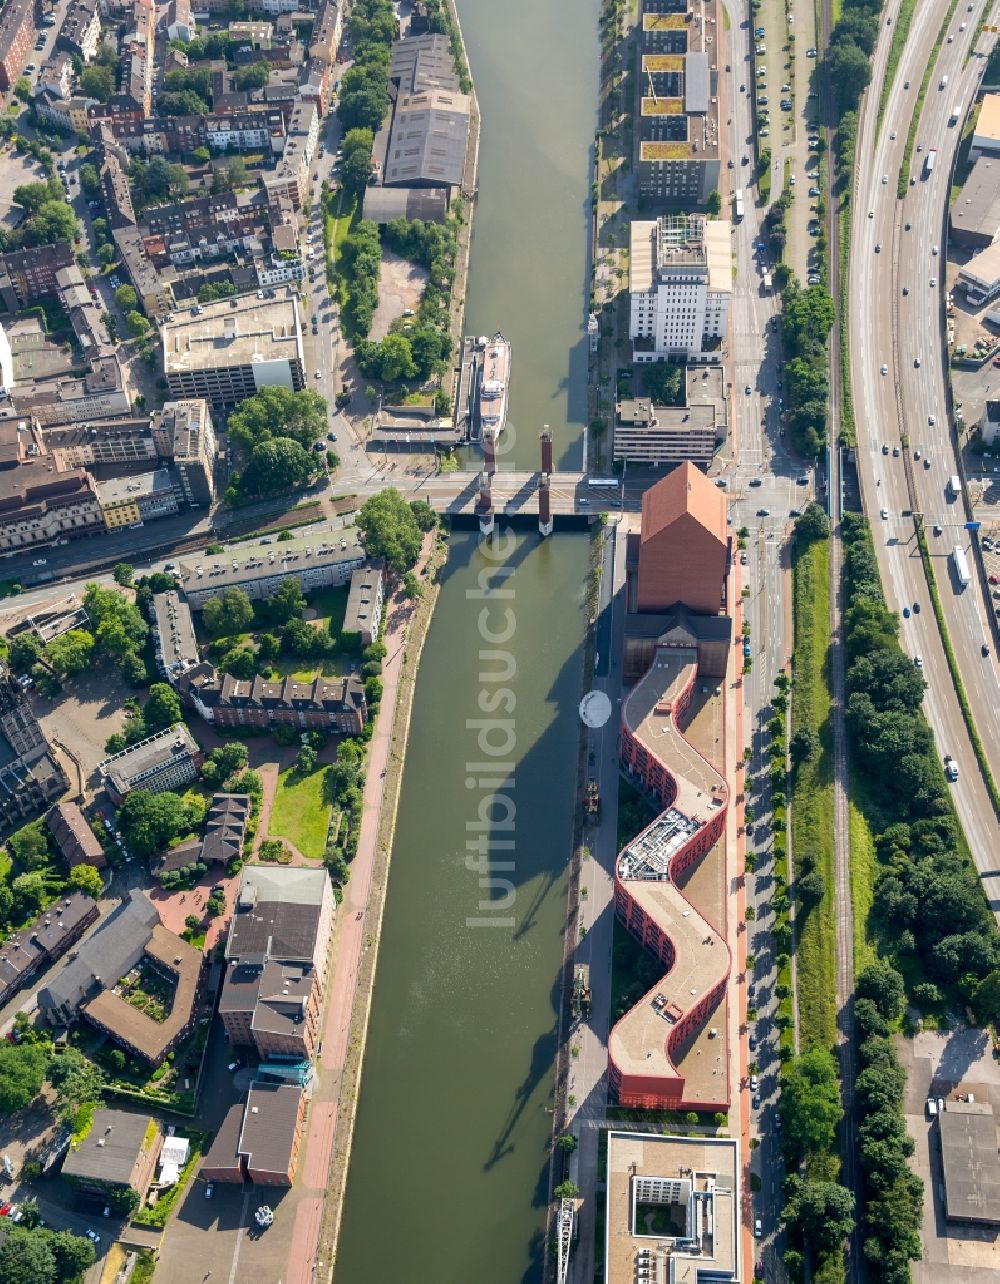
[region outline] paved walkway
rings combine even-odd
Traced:
[[[398,589],[387,603],[387,624],[383,639],[388,652],[383,664],[383,695],[370,744],[358,849],[340,908],[333,953],[328,1003],[320,1048],[318,1084],[310,1111],[298,1180],[306,1190],[315,1190],[317,1199],[305,1199],[298,1208],[284,1284],[310,1284],[325,1262],[316,1259],[322,1220],[322,1207],[335,1139],[338,1099],[347,1056],[351,1019],[361,955],[374,945],[373,930],[366,917],[385,789],[385,773],[390,760],[394,721],[408,627],[415,608]],[[426,538],[421,557],[422,566],[431,552],[435,536],[433,532]]]

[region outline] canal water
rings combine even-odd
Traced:
[[[543,543],[534,532],[510,533],[501,527],[491,556],[471,532],[455,532],[417,685],[337,1266],[337,1284],[369,1284],[394,1278],[412,1284],[526,1284],[541,1278],[559,977],[566,898],[566,866],[573,818],[588,546],[584,533],[560,533]],[[538,467],[538,430],[548,422],[555,436],[557,466],[579,466],[586,399],[585,301],[588,256],[590,148],[596,123],[597,0],[457,0],[484,121],[466,333],[502,331],[512,342],[511,446],[499,466]],[[480,596],[484,581],[507,596]]]

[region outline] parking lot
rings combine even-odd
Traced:
[[[944,1215],[943,1184],[937,1120],[928,1117],[927,1097],[956,1100],[971,1093],[976,1101],[991,1102],[996,1116],[1000,1109],[1000,1063],[995,1058],[986,1032],[961,1026],[948,1032],[923,1031],[912,1040],[898,1040],[898,1049],[907,1077],[904,1107],[907,1127],[917,1146],[911,1164],[924,1183],[923,1259],[912,1267],[913,1284],[985,1284],[996,1280],[1000,1233],[995,1229],[946,1223]]]
[[[13,192],[18,186],[34,182],[45,182],[47,177],[40,165],[29,156],[16,153],[12,147],[6,146],[0,150],[0,223],[13,228],[20,219],[22,211],[14,209]]]

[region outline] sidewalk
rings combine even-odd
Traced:
[[[331,1264],[319,1244],[324,1222],[324,1201],[331,1192],[340,1199],[345,1181],[351,1137],[337,1137],[338,1116],[345,1104],[340,1100],[342,1087],[349,1082],[355,1098],[351,1103],[352,1125],[358,1082],[346,1076],[352,1020],[356,998],[370,1005],[371,991],[359,994],[358,979],[363,953],[375,949],[382,909],[381,899],[370,907],[375,912],[369,922],[368,910],[393,743],[399,691],[403,673],[408,630],[417,608],[397,589],[387,601],[387,623],[383,639],[388,652],[383,664],[383,695],[369,747],[362,816],[357,854],[351,866],[351,875],[338,911],[326,1010],[318,1060],[319,1076],[309,1115],[299,1178],[305,1197],[298,1206],[284,1284],[311,1284],[322,1266]],[[336,1140],[345,1162],[338,1166],[339,1193],[327,1190]],[[432,553],[437,532],[427,535],[416,571],[419,575]]]

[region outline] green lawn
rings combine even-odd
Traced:
[[[832,749],[831,702],[828,679],[830,637],[829,614],[828,541],[820,540],[803,549],[797,544],[793,556],[795,636],[793,663],[792,730],[810,727],[819,734],[820,750],[814,758],[801,764],[793,774],[791,805],[793,861],[797,878],[808,860],[823,874],[826,892],[819,904],[805,913],[798,909],[796,953],[800,1042],[803,1049],[816,1044],[831,1048],[836,1039]]]
[[[871,935],[870,917],[877,870],[877,860],[872,832],[866,814],[864,786],[852,771],[849,786],[851,797],[850,802],[849,835],[851,858],[850,878],[853,919],[854,963],[856,973],[877,957],[876,944]]]
[[[270,837],[286,838],[306,857],[318,860],[323,857],[331,807],[325,796],[325,784],[328,769],[324,766],[306,776],[300,776],[293,768],[280,773],[267,831]]]

